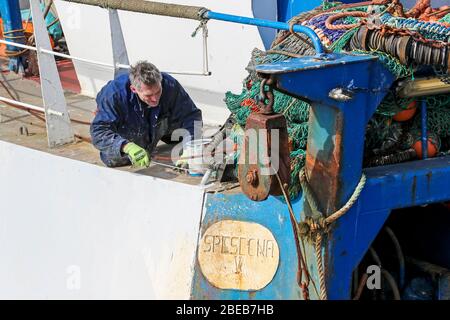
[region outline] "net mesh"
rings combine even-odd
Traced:
[[[306,36],[280,31],[269,50],[265,51],[254,49],[247,69],[249,74],[244,80],[241,94],[226,92],[225,101],[237,122],[232,131],[232,139],[238,146],[235,158],[237,164],[244,133],[243,128],[249,115],[258,111],[257,101],[260,90],[260,81],[254,70],[256,65],[277,62],[303,56],[314,55],[315,51],[311,42]],[[389,92],[381,103],[366,128],[365,145],[366,154],[370,156],[410,150],[415,141],[420,138],[420,114],[418,110],[410,119],[398,121],[396,117],[413,105],[417,109],[420,103],[411,98],[403,99],[396,96],[395,92]],[[274,111],[285,115],[288,125],[291,165],[291,180],[289,192],[293,199],[301,189],[298,174],[305,164],[309,111],[310,106],[307,102],[274,90]],[[335,13],[358,11],[367,12],[368,6],[362,6],[350,8],[342,8],[340,3],[327,1],[320,7],[292,18],[290,22],[308,26],[318,33],[324,46],[330,51],[336,52],[349,51],[349,43],[360,27],[339,30],[331,30],[326,28],[326,20]],[[422,97],[428,105],[427,123],[430,138],[440,149],[440,154],[446,154],[450,148],[450,94]],[[426,23],[413,19],[403,19],[382,14],[382,23],[411,31],[420,31],[422,36],[431,40],[445,40],[450,30],[444,23],[449,23],[450,13],[440,20],[441,24],[435,23]],[[404,65],[399,60],[380,49],[369,51],[354,50],[353,52],[375,55],[397,78],[414,78],[415,69],[412,64]],[[363,21],[363,18],[348,16],[332,22],[336,25],[350,25]],[[380,11],[386,10],[386,6],[379,6]]]

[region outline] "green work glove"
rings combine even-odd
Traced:
[[[133,166],[142,167],[148,167],[150,164],[150,160],[149,158],[146,150],[134,143],[128,143],[123,147],[123,152],[127,154],[128,155]]]

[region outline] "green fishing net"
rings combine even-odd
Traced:
[[[298,178],[298,174],[304,165],[306,144],[308,133],[309,104],[301,100],[282,93],[274,89],[274,104],[273,108],[275,112],[284,114],[287,119],[289,139],[292,150],[290,154],[291,160],[291,181],[289,191],[291,197],[295,198],[300,188],[300,183]],[[238,150],[235,154],[235,164],[239,158],[239,151],[242,144],[245,124],[250,113],[257,110],[258,95],[260,91],[260,82],[256,82],[249,88],[245,87],[239,96],[228,91],[225,96],[225,102],[232,113],[237,123],[232,130],[231,137],[232,141],[238,145]]]
[[[448,14],[438,21],[441,22],[450,24],[450,13]]]
[[[311,41],[306,37],[291,34],[285,31],[280,31],[269,50],[265,51],[254,49],[251,55],[251,59],[248,67],[249,75],[244,81],[242,91],[239,95],[228,91],[225,96],[226,105],[232,113],[237,123],[233,128],[231,137],[238,146],[235,156],[236,164],[238,158],[246,121],[251,112],[257,112],[260,87],[260,81],[254,70],[256,65],[277,62],[301,56],[314,55],[315,51]],[[417,110],[412,118],[406,121],[396,121],[392,117],[408,108],[416,100],[412,98],[402,99],[396,96],[395,92],[389,92],[377,109],[366,130],[365,148],[369,153],[375,150],[381,153],[396,150],[406,150],[411,148],[412,141],[420,137],[420,102],[416,101]],[[295,198],[301,189],[298,175],[305,163],[309,112],[310,105],[306,102],[274,90],[274,111],[285,115],[287,121],[290,147],[291,169],[291,179],[289,191],[291,198]],[[427,122],[429,133],[439,146],[439,140],[445,141],[450,140],[450,94],[425,97],[428,109],[428,117]],[[410,65],[404,65],[397,59],[382,51],[362,51],[358,50],[353,53],[374,55],[398,78],[414,78],[414,68]],[[340,52],[349,51],[349,42],[358,30],[357,27],[344,32],[327,47],[327,51]],[[305,12],[290,20],[298,24],[302,24],[323,11],[339,6],[339,2],[324,2],[322,7],[317,8],[309,12]],[[339,24],[354,24],[361,19],[353,17],[340,18]],[[367,11],[368,6],[338,9],[333,12],[354,11]],[[447,23],[450,19],[450,14],[440,20]]]

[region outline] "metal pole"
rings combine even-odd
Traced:
[[[15,46],[26,49],[40,52],[63,58],[75,60],[87,63],[92,64],[98,65],[110,68],[121,68],[130,69],[130,65],[119,64],[115,65],[87,59],[55,52],[51,50],[44,49],[12,42],[3,40],[0,39],[0,43]],[[188,71],[184,72],[180,71],[181,72],[175,71],[163,71],[170,74],[190,75],[201,76],[208,76],[212,73]]]
[[[46,54],[41,50],[37,50],[38,63],[39,67],[39,71],[41,78],[41,87],[42,95],[45,111],[48,143],[50,148],[73,142],[75,138],[68,112],[67,106],[55,60],[53,56]],[[40,4],[39,0],[30,0],[30,4],[34,27],[34,35],[37,47],[51,51],[51,46],[46,25],[40,8]],[[61,115],[56,115],[48,111],[53,110],[61,113]]]
[[[105,63],[93,60],[86,59],[72,56],[60,53],[54,52],[54,51],[41,48],[38,48],[38,52],[46,53],[51,55],[69,59],[77,60],[78,61],[85,62],[90,64],[94,64],[111,68],[115,68],[115,66],[113,64]]]
[[[17,105],[28,109],[37,111],[45,113],[45,109],[42,107],[40,107],[33,105],[21,102],[3,97],[0,96],[0,101],[7,102],[5,103]],[[48,111],[47,109],[47,113],[58,116],[62,116],[64,114],[63,113],[49,109]]]
[[[111,41],[112,45],[114,69],[114,79],[120,74],[127,72],[127,68],[121,68],[117,65],[128,65],[130,64],[123,34],[119,16],[117,10],[113,9],[108,10],[109,15],[110,27]]]
[[[9,41],[3,40],[0,39],[0,43],[18,47],[21,48],[39,52],[41,53],[45,53],[63,58],[71,59],[88,63],[100,65],[112,68],[114,68],[114,65],[93,60],[86,59],[73,56],[60,53],[50,50],[22,44]]]
[[[226,14],[211,11],[203,7],[180,5],[139,0],[130,0],[126,1],[118,0],[65,0],[63,1],[81,4],[99,6],[105,8],[152,14],[197,20],[202,20],[209,19],[225,21],[235,23],[252,25],[271,28],[281,30],[290,30],[290,25],[287,23],[253,18]],[[305,26],[295,25],[293,31],[305,34],[311,39],[317,54],[321,54],[325,52],[319,37],[313,30]]]
[[[30,50],[37,51],[37,48],[35,47],[22,44],[14,42],[4,40],[0,39],[0,43],[17,47]]]
[[[225,21],[242,24],[254,25],[256,26],[272,28],[282,30],[290,30],[289,24],[281,22],[252,18],[232,15],[209,11],[206,11],[203,15],[204,18]],[[302,33],[306,35],[311,39],[317,54],[325,53],[321,42],[317,34],[311,29],[304,26],[296,25],[292,28],[296,32]]]
[[[422,100],[421,103],[421,127],[422,125],[421,136],[422,158],[427,160],[428,156],[428,143],[427,122],[427,104],[426,100]]]
[[[203,46],[203,73],[206,75],[211,75],[211,72],[209,71],[208,56],[208,44],[207,40],[208,36],[208,29],[206,23],[202,26]]]

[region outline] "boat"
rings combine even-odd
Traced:
[[[448,45],[449,25],[444,20],[432,21],[432,17],[446,18],[445,1],[435,1],[427,16],[433,27],[422,41],[393,33],[391,42],[402,41],[404,51],[375,53],[365,48],[366,40],[381,41],[376,28],[366,28],[362,20],[408,30],[411,36],[413,28],[393,13],[418,7],[422,2],[404,1],[401,10],[389,1],[355,2],[270,0],[223,2],[173,0],[155,4],[184,5],[185,12],[199,8],[196,20],[129,11],[132,5],[155,2],[133,0],[119,8],[101,8],[92,0],[54,0],[53,12],[59,19],[67,47],[59,52],[42,38],[44,18],[36,0],[31,0],[40,77],[23,77],[6,69],[18,67],[12,56],[3,65],[1,94],[2,100],[0,128],[0,197],[2,201],[0,243],[0,299],[301,299],[401,299],[414,300],[448,299],[450,261],[448,254],[448,204],[450,200],[450,144],[441,121],[438,132],[428,123],[439,104],[439,116],[447,114],[448,64],[440,72],[429,69],[439,64],[431,58],[444,60],[444,55],[412,56],[416,78],[411,78],[412,63],[391,63],[405,58],[413,44],[426,50],[441,50],[437,43]],[[96,110],[95,96],[105,83],[131,64],[144,58],[178,79],[205,115],[204,137],[219,143],[227,139],[231,144],[231,162],[211,164],[202,177],[174,171],[171,145],[159,144],[149,169],[107,168],[100,161],[97,150],[89,143],[89,124]],[[279,156],[280,173],[262,174],[263,161],[254,166],[244,159],[252,156],[249,133],[241,129],[281,130],[280,136],[259,136],[257,154],[272,163],[273,155]],[[416,103],[395,109],[384,100],[393,92]],[[400,146],[396,129],[409,133],[413,123],[418,125],[406,147]],[[306,45],[295,52],[273,51],[284,41]],[[329,14],[331,22],[345,29],[335,37],[325,26]],[[59,117],[70,116],[71,127],[60,126]],[[338,40],[353,50],[337,50]],[[364,11],[361,17],[352,13],[354,7]],[[343,10],[345,20],[332,19]],[[59,58],[42,63],[44,55]],[[280,142],[281,148],[271,148],[274,140]],[[13,0],[6,1],[13,7],[19,3]],[[409,230],[420,233],[419,241]],[[299,23],[288,24],[295,16]],[[56,135],[52,122],[62,135]],[[436,219],[427,219],[433,211]]]

